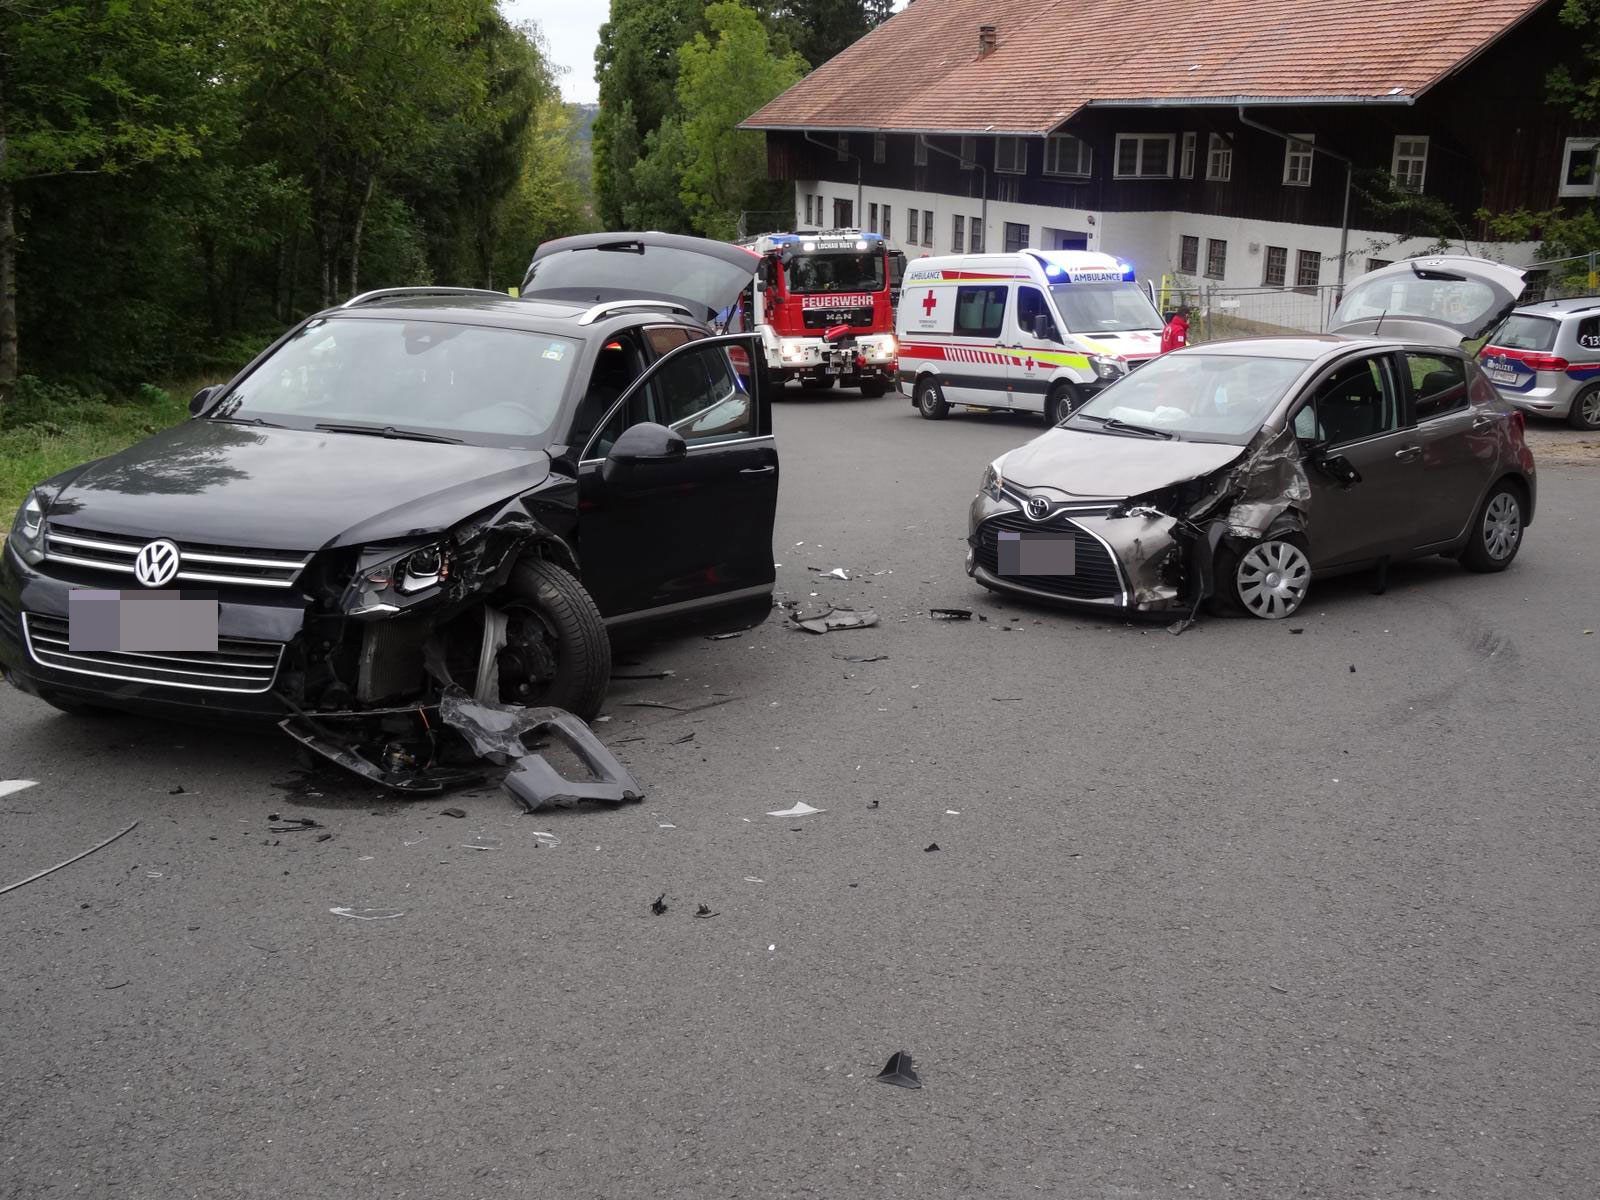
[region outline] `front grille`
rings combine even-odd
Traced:
[[[1147,357],[1143,358],[1129,358],[1124,360],[1128,372],[1131,373],[1141,367],[1154,360],[1154,357]]]
[[[1058,517],[1045,523],[1036,523],[1019,514],[1001,514],[982,523],[977,531],[976,561],[982,568],[1007,582],[1065,598],[1081,600],[1116,600],[1122,595],[1121,576],[1114,560],[1102,543],[1072,522]],[[1075,532],[1075,574],[1068,576],[1000,576],[998,566],[998,533],[1002,531],[1039,532],[1052,531],[1059,532],[1068,528]]]
[[[175,582],[281,589],[292,587],[310,556],[288,552],[245,549],[201,543],[179,542],[180,567]],[[46,560],[63,565],[132,576],[134,558],[152,538],[138,538],[101,532],[50,522],[46,530]]]
[[[853,327],[870,327],[873,322],[873,311],[871,307],[835,310],[807,309],[803,315],[804,327],[808,329],[819,329],[826,328],[839,324],[847,324]]]
[[[74,652],[69,649],[68,624],[63,618],[27,613],[23,614],[23,628],[30,658],[41,667],[113,680],[193,690],[253,694],[268,692],[274,682],[283,648],[280,643],[239,639],[219,639],[217,652],[174,652],[162,654],[122,652]]]

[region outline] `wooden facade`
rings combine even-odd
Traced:
[[[1316,144],[1351,159],[1357,171],[1390,172],[1397,137],[1427,137],[1428,151],[1423,194],[1449,204],[1465,233],[1481,236],[1476,211],[1546,210],[1563,203],[1558,196],[1566,138],[1600,135],[1600,129],[1584,129],[1543,98],[1543,79],[1553,61],[1550,49],[1573,41],[1551,3],[1412,105],[1378,103],[1311,106],[1254,106],[1247,115],[1286,134],[1313,134]],[[1102,212],[1190,211],[1239,218],[1336,227],[1340,224],[1346,174],[1344,162],[1316,153],[1309,187],[1285,183],[1285,141],[1242,124],[1234,106],[1085,108],[1062,129],[1089,144],[1094,155],[1088,178],[1069,178],[1044,173],[1045,139],[1027,138],[1027,164],[1020,175],[995,170],[996,139],[975,138],[975,161],[988,169],[989,199]],[[826,148],[792,132],[768,132],[769,171],[773,178],[855,184],[859,168],[864,185],[978,198],[984,174],[934,152],[917,166],[914,134],[886,133],[884,163],[874,162],[874,134],[848,133],[849,158],[842,161],[832,147],[838,134],[817,131]],[[1173,134],[1173,179],[1119,179],[1113,173],[1118,135],[1138,133]],[[1350,206],[1352,227],[1402,233],[1412,221],[1405,213],[1377,211],[1362,202],[1359,186]],[[1221,135],[1232,148],[1231,177],[1225,183],[1206,179],[1210,135]],[[1196,134],[1194,178],[1177,178],[1185,133]],[[931,144],[958,153],[960,138],[930,137]]]

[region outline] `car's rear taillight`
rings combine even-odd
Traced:
[[[1525,354],[1522,359],[1523,363],[1533,371],[1566,371],[1569,365],[1568,360],[1560,356],[1547,354]]]

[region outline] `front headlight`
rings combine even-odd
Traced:
[[[1117,358],[1099,355],[1089,355],[1089,361],[1099,379],[1108,381],[1115,379],[1126,373],[1126,367],[1124,362]]]
[[[350,616],[379,615],[393,612],[416,599],[420,599],[442,586],[450,577],[451,564],[448,552],[442,544],[435,543],[398,551],[391,547],[372,547],[362,552],[355,575],[346,591],[344,610]]]
[[[999,466],[999,459],[987,467],[980,486],[980,492],[992,500],[999,502],[1004,499],[1003,485],[1004,481]]]
[[[22,560],[31,565],[36,565],[45,559],[44,533],[46,504],[41,494],[36,490],[31,492],[17,513],[10,535],[10,544]]]

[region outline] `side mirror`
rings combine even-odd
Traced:
[[[629,427],[617,438],[601,468],[602,479],[609,485],[625,484],[637,468],[647,468],[650,464],[677,461],[686,457],[686,443],[680,434],[660,424],[644,422]]]
[[[1320,451],[1313,454],[1312,461],[1316,468],[1326,475],[1341,487],[1346,489],[1362,481],[1362,476],[1352,463],[1342,455]]]
[[[1053,322],[1049,316],[1044,314],[1037,314],[1032,319],[1031,334],[1040,340],[1061,341],[1055,330]]]
[[[188,408],[190,415],[197,415],[205,409],[211,400],[221,389],[221,385],[212,385],[200,389],[194,394],[189,403]]]

